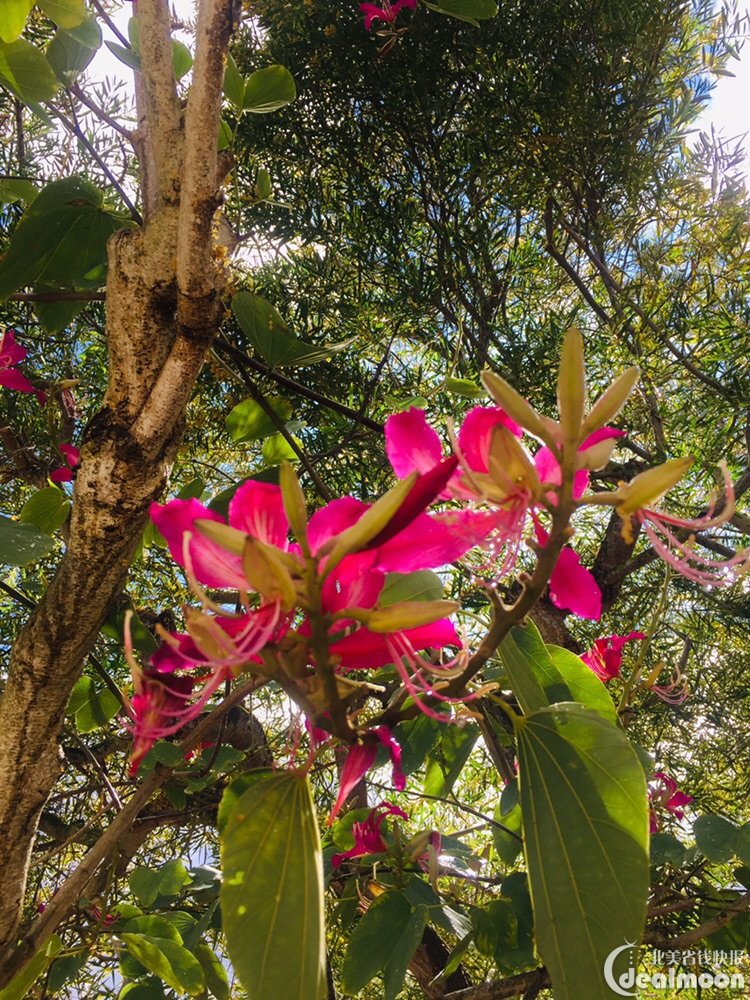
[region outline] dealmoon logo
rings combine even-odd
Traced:
[[[618,996],[629,997],[637,997],[639,990],[669,990],[718,988],[744,993],[745,983],[744,975],[740,973],[704,970],[695,972],[689,972],[670,967],[667,972],[637,973],[637,946],[633,943],[627,942],[610,952],[605,961],[603,970],[606,983]],[[630,952],[629,962],[624,971],[616,973],[614,968],[616,960],[625,952]]]
[[[604,975],[607,985],[616,993],[621,996],[637,996],[637,990],[627,990],[621,987],[635,985],[636,978],[635,959],[635,943],[626,942],[626,943],[610,952],[604,964]],[[628,969],[615,979],[614,964],[619,955],[630,950],[630,960]]]

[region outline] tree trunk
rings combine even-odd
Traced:
[[[142,39],[138,151],[142,169],[145,224],[144,230],[122,230],[110,240],[107,297],[109,381],[103,407],[86,428],[72,511],[68,546],[50,587],[14,645],[0,708],[0,843],[4,852],[0,881],[0,985],[18,938],[29,858],[41,811],[62,767],[58,741],[68,698],[112,604],[122,591],[129,566],[147,520],[148,506],[163,490],[181,438],[183,414],[218,323],[222,280],[212,256],[211,227],[220,192],[216,147],[225,54],[231,32],[231,0],[201,0],[194,73],[186,114],[181,113],[171,70],[168,5],[165,0],[149,0],[138,5]]]

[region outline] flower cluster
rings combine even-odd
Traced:
[[[279,486],[248,479],[234,494],[226,519],[194,499],[152,505],[151,517],[204,607],[185,611],[186,633],[160,632],[164,643],[142,668],[128,652],[134,679],[132,767],[134,771],[155,739],[171,735],[200,714],[219,687],[243,672],[279,684],[305,715],[314,746],[334,738],[348,745],[334,817],[384,747],[393,765],[393,787],[404,788],[400,748],[390,729],[407,703],[442,721],[455,718],[453,704],[470,702],[484,692],[469,685],[485,660],[470,657],[452,619],[459,605],[445,600],[388,601],[387,576],[441,568],[477,548],[485,553],[495,582],[514,571],[523,541],[537,554],[534,575],[518,574],[521,595],[510,609],[496,601],[496,613],[519,619],[546,587],[556,607],[596,621],[602,613],[600,588],[571,545],[573,519],[586,505],[610,506],[620,514],[626,536],[638,521],[660,555],[691,579],[703,582],[711,568],[697,569],[691,547],[673,532],[713,525],[732,514],[731,482],[727,484],[722,513],[711,511],[699,521],[684,521],[655,511],[652,505],[689,467],[683,459],[663,464],[606,493],[588,494],[590,473],[604,466],[625,432],[611,425],[638,379],[637,368],[620,375],[587,412],[581,336],[573,330],[564,342],[558,385],[558,421],[539,414],[506,381],[491,372],[482,377],[495,405],[474,407],[465,417],[447,453],[423,411],[413,408],[389,417],[385,431],[386,452],[399,482],[373,505],[349,495],[331,501],[309,517],[300,485],[290,465],[281,466]],[[599,638],[583,660],[606,682],[619,674],[624,644],[645,638],[641,632]],[[713,582],[728,583],[748,563],[746,554],[713,568]],[[239,595],[233,612],[211,600],[212,588]],[[384,678],[361,672],[391,668]],[[375,818],[371,830],[373,841],[380,826]],[[376,694],[380,713],[370,709]]]

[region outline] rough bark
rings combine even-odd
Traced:
[[[137,147],[149,179],[145,228],[117,233],[109,244],[108,307],[109,384],[102,409],[87,426],[76,485],[68,546],[51,585],[14,645],[0,708],[0,837],[4,861],[0,883],[0,984],[17,940],[28,862],[41,810],[60,772],[59,736],[69,695],[113,600],[120,594],[151,503],[162,492],[182,434],[182,416],[218,323],[221,276],[213,262],[209,221],[221,195],[214,150],[219,117],[224,56],[231,31],[231,0],[201,0],[195,63],[203,68],[192,89],[202,113],[182,124],[173,84],[166,80],[169,23],[167,0],[151,0],[140,5],[144,102]],[[197,164],[183,162],[182,150],[200,145],[214,149]]]

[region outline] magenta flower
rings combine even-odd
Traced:
[[[7,329],[0,339],[0,385],[13,390],[28,393],[35,393],[41,405],[47,400],[42,392],[36,389],[26,376],[19,371],[16,366],[26,358],[28,351],[16,342],[13,329]]]
[[[248,583],[243,567],[243,557],[228,551],[196,530],[194,522],[204,520],[225,523],[222,517],[195,499],[185,500],[174,499],[163,506],[153,503],[150,509],[151,519],[167,541],[172,558],[181,566],[189,570],[201,584],[209,587],[237,589],[247,591]],[[288,550],[288,521],[284,511],[279,487],[254,480],[249,480],[239,487],[229,504],[228,521],[230,526],[253,538],[284,551]]]
[[[614,635],[598,638],[592,648],[581,656],[584,663],[605,683],[619,676],[622,664],[624,647],[626,643],[636,640],[642,640],[646,638],[645,633],[632,631],[626,635]]]
[[[129,726],[134,740],[129,762],[129,775],[135,777],[143,759],[156,741],[174,733],[187,721],[185,707],[190,700],[195,682],[192,677],[140,671],[138,676],[134,678],[136,691],[131,700],[134,721]]]
[[[404,820],[408,819],[407,813],[389,802],[385,801],[372,810],[364,821],[352,825],[352,834],[354,838],[354,846],[345,852],[333,855],[332,859],[332,867],[337,869],[344,860],[367,855],[382,853],[386,851],[388,846],[384,841],[381,829],[384,822],[388,816],[396,816]]]
[[[359,8],[364,15],[364,26],[367,31],[372,31],[373,21],[378,20],[389,25],[394,23],[401,10],[405,8],[413,10],[417,7],[417,0],[397,0],[393,3],[390,3],[385,0],[383,7],[367,2],[360,3]]]
[[[501,407],[474,407],[466,416],[457,436],[456,449],[462,465],[447,483],[445,495],[487,503],[494,509],[481,524],[492,549],[506,548],[506,555],[500,569],[501,576],[511,571],[515,563],[529,515],[534,519],[538,540],[543,546],[547,536],[536,518],[535,512],[556,501],[554,490],[562,481],[560,465],[551,448],[542,446],[531,458],[520,445],[521,429]],[[403,477],[415,470],[423,472],[442,457],[442,446],[437,432],[427,423],[424,411],[412,407],[407,411],[391,416],[386,423],[386,451],[396,474]],[[595,581],[573,550],[566,547],[561,554],[550,582],[550,597],[555,605],[583,617],[598,619],[601,613],[601,593]],[[573,497],[579,500],[588,486],[589,470],[605,465],[616,441],[625,432],[605,427],[588,436],[578,449],[580,467],[573,479]]]
[[[340,776],[339,793],[327,823],[332,824],[353,789],[372,767],[376,759],[379,741],[388,751],[392,765],[392,780],[394,788],[399,791],[403,790],[406,782],[401,763],[401,748],[388,727],[384,725],[368,730],[367,736],[360,742],[353,745],[349,751]]]
[[[649,783],[650,825],[650,832],[655,833],[660,829],[661,823],[659,812],[664,811],[669,812],[678,819],[682,819],[684,815],[683,807],[694,801],[692,797],[678,790],[677,781],[662,772],[656,772]]]
[[[72,481],[73,477],[73,471],[80,463],[80,452],[78,448],[71,444],[59,444],[58,449],[63,456],[66,464],[62,465],[51,472],[49,477],[52,482],[59,483]]]

